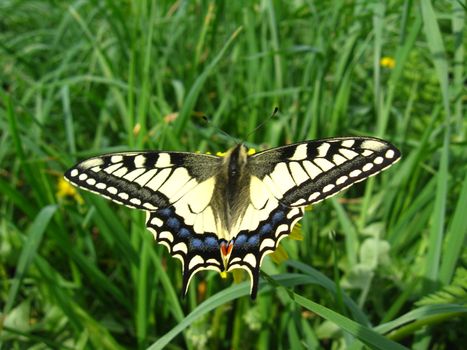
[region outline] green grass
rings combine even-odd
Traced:
[[[130,349],[275,348],[390,349],[452,349],[466,344],[465,321],[467,310],[466,250],[467,176],[465,98],[465,1],[394,1],[384,2],[238,1],[97,1],[63,2],[24,0],[0,2],[0,259],[0,349]],[[303,241],[283,240],[290,260],[279,265],[265,258],[258,300],[250,301],[247,282],[235,284],[210,271],[195,275],[186,298],[181,298],[181,266],[145,230],[143,214],[80,191],[82,199],[57,194],[62,173],[77,161],[93,155],[119,150],[150,149],[223,152],[239,139],[257,150],[306,139],[346,135],[365,135],[385,138],[401,148],[403,159],[394,167],[330,200],[313,207],[302,220]],[[259,129],[252,132],[277,106],[281,112]],[[381,66],[381,57],[394,58],[394,68]],[[204,125],[202,115],[208,115],[212,125]],[[227,138],[217,127],[233,136]]]

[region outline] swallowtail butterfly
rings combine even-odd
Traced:
[[[240,144],[232,148],[222,157],[195,153],[156,151],[112,153],[87,159],[67,171],[64,177],[72,184],[129,207],[147,211],[146,226],[157,242],[166,246],[170,254],[181,261],[183,272],[183,294],[185,294],[192,277],[198,271],[208,269],[223,272],[239,268],[247,271],[251,279],[250,296],[255,299],[257,293],[260,267],[264,257],[275,250],[281,239],[287,236],[297,222],[304,214],[304,208],[334,195],[353,184],[378,173],[396,162],[400,157],[400,151],[389,143],[380,139],[364,137],[345,137],[303,142],[270,149],[249,156],[247,146]]]

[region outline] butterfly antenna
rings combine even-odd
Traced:
[[[238,144],[240,143],[237,139],[226,132],[212,123],[211,122],[209,118],[205,115],[203,115],[202,118],[208,125],[212,127],[217,131],[223,135],[228,139],[230,139],[234,141],[234,143]]]
[[[252,134],[254,133],[261,128],[270,120],[276,116],[279,110],[278,107],[275,107],[271,115],[266,119],[259,124],[254,130],[247,134],[246,139]]]

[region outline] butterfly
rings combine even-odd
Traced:
[[[157,242],[167,247],[170,254],[181,261],[183,272],[182,294],[185,295],[193,275],[200,270],[230,271],[234,269],[245,269],[250,277],[250,296],[255,299],[258,288],[260,267],[265,256],[275,251],[280,241],[289,234],[296,223],[302,218],[306,206],[317,203],[336,194],[354,184],[378,173],[398,161],[401,155],[398,149],[388,142],[380,139],[367,137],[341,137],[302,142],[270,149],[250,155],[245,144],[238,144],[221,156],[183,152],[154,151],[128,152],[105,154],[82,161],[65,173],[65,179],[76,186],[98,194],[120,204],[146,211],[146,226]]]

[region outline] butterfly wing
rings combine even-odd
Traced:
[[[215,176],[222,162],[221,158],[208,155],[179,152],[128,152],[109,154],[88,159],[65,172],[65,178],[76,186],[101,195],[120,204],[147,211],[146,225],[158,243],[165,245],[171,255],[181,260],[183,271],[183,295],[185,293],[193,274],[202,269],[210,269],[221,271],[222,265],[218,240],[216,235],[218,223],[211,206],[211,200],[215,185]]]
[[[310,205],[332,196],[355,183],[363,180],[378,173],[399,160],[400,156],[399,150],[390,143],[376,138],[360,137],[353,137],[349,138],[334,138],[304,142],[272,149],[253,155],[249,163],[252,175],[258,177],[281,203],[289,207],[298,207]]]
[[[253,299],[257,291],[260,266],[264,256],[274,251],[282,238],[288,235],[297,221],[303,216],[305,206],[318,202],[337,193],[353,184],[376,174],[400,159],[400,152],[388,142],[374,138],[357,138],[337,138],[309,141],[267,150],[251,156],[248,162],[248,171],[251,175],[250,188],[250,203],[238,225],[234,248],[230,260],[228,269],[241,268],[246,270],[251,278],[251,292]]]

